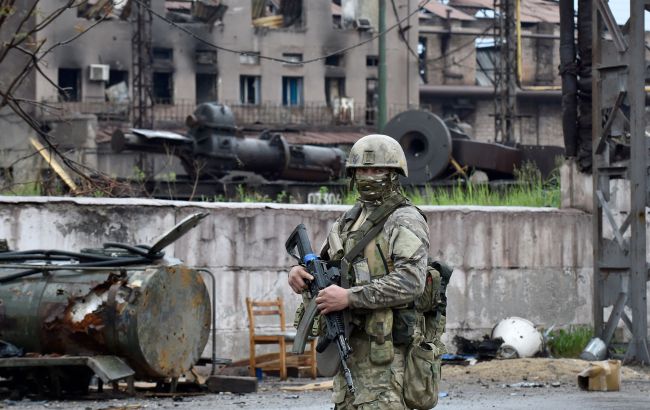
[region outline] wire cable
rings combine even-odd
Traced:
[[[258,54],[250,51],[238,50],[217,45],[195,34],[189,30],[155,11],[140,1],[142,0],[132,0],[142,8],[146,10],[158,18],[166,22],[170,25],[182,31],[196,40],[209,47],[222,51],[247,56],[255,56],[260,59],[278,62],[289,65],[303,65],[323,60],[329,57],[346,53],[348,51],[373,41],[383,35],[398,27],[405,21],[418,12],[427,4],[432,0],[425,0],[406,16],[382,32],[376,34],[368,39],[352,45],[321,56],[301,61],[293,61],[282,58]]]

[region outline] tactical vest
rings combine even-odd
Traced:
[[[428,260],[424,293],[412,304],[371,311],[357,311],[349,320],[369,335],[375,348],[384,347],[385,355],[392,355],[392,344],[399,345],[410,343],[416,332],[426,340],[435,343],[440,354],[446,350],[440,339],[445,330],[446,314],[446,286],[453,270],[442,262]],[[412,206],[408,200],[400,196],[393,196],[368,215],[365,222],[352,231],[362,211],[361,204],[355,204],[332,229],[328,238],[328,256],[330,260],[340,260],[350,253],[366,235],[375,235],[352,260],[342,263],[342,287],[348,287],[366,284],[387,274],[395,268],[389,256],[387,239],[381,234],[386,218],[401,206]],[[383,346],[388,341],[391,346]],[[416,208],[425,218],[421,211]]]
[[[328,239],[330,260],[341,260],[342,286],[347,287],[365,285],[388,274],[395,269],[389,253],[389,243],[382,233],[384,222],[395,210],[403,206],[410,206],[410,202],[400,195],[394,195],[368,214],[364,222],[359,226],[358,220],[361,216],[362,208],[359,203],[348,211],[332,230]],[[350,313],[349,321],[370,337],[370,358],[372,362],[379,365],[389,363],[393,360],[394,352],[393,346],[406,345],[410,342],[418,326],[418,315],[413,304],[365,311],[358,309]],[[369,240],[364,246],[362,242],[366,236]],[[352,260],[345,259],[352,253]],[[354,249],[361,245],[363,249]]]

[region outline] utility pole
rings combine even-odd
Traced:
[[[132,123],[134,128],[145,128],[149,129],[153,128],[153,91],[152,66],[153,62],[152,45],[152,15],[150,11],[152,0],[139,0],[132,3],[134,14],[133,25],[132,48],[132,94],[133,98],[132,109]]]
[[[494,19],[494,31],[495,47],[498,47],[499,53],[497,65],[494,74],[495,111],[494,115],[495,127],[495,141],[505,143],[514,143],[514,136],[515,122],[517,113],[516,106],[517,76],[517,32],[516,28],[518,16],[516,12],[519,5],[519,0],[494,0],[493,5],[495,14]]]
[[[387,80],[386,55],[386,43],[384,30],[386,30],[386,5],[385,0],[379,0],[378,21],[379,19],[378,26],[379,33],[383,33],[379,37],[379,48],[378,87],[378,118],[377,127],[379,132],[382,132],[387,121],[387,105],[386,84]]]

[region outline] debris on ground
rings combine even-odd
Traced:
[[[582,390],[597,391],[620,391],[621,373],[621,362],[618,360],[605,360],[607,361],[594,362],[590,363],[588,367],[579,373],[577,379],[578,385]]]
[[[498,357],[506,359],[532,357],[542,350],[543,344],[543,336],[535,327],[531,321],[518,317],[508,317],[497,324],[492,331],[491,337],[494,339],[501,338],[503,342],[498,351]]]
[[[485,335],[482,340],[471,340],[458,335],[453,338],[453,342],[457,349],[457,354],[462,355],[469,355],[477,358],[480,360],[491,360],[497,357],[497,353],[504,341],[501,337],[491,338]]]
[[[328,381],[324,382],[311,383],[299,386],[287,386],[281,387],[281,390],[286,391],[300,392],[307,391],[312,391],[333,390],[333,380]]]
[[[463,384],[474,383],[478,380],[487,381],[497,384],[512,383],[523,381],[550,383],[559,383],[569,385],[575,385],[577,375],[591,363],[578,359],[527,358],[526,358],[525,359],[497,360],[480,362],[473,366],[468,367],[454,366],[444,366],[442,374],[443,380],[455,384]],[[626,380],[650,382],[650,369],[639,367],[621,366],[621,377]]]

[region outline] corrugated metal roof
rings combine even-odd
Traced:
[[[467,21],[472,21],[476,20],[474,17],[459,10],[440,3],[434,2],[429,2],[423,7],[428,11],[433,14],[446,20],[449,12],[449,18],[458,20]]]

